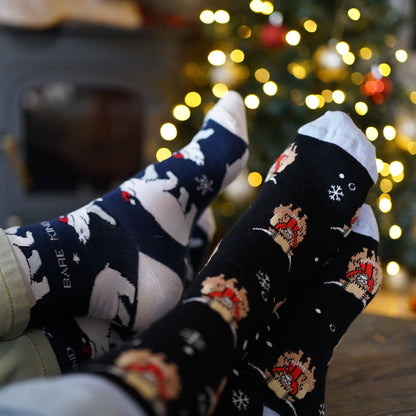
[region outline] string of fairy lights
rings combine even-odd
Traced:
[[[331,39],[327,45],[323,45],[316,50],[313,57],[318,66],[311,65],[311,60],[291,62],[287,67],[288,72],[298,79],[305,79],[311,71],[317,71],[317,76],[323,81],[332,81],[343,75],[357,60],[370,61],[374,56],[373,50],[368,46],[363,46],[354,52],[346,41]],[[217,68],[227,71],[228,66],[233,65],[234,76],[247,79],[252,71],[255,78],[262,86],[262,93],[271,97],[276,95],[281,87],[273,80],[267,68],[250,69],[245,63],[245,54],[243,50],[237,48],[229,50],[214,49],[208,53],[206,58],[211,70]],[[382,62],[377,64],[372,64],[370,73],[353,72],[349,75],[353,84],[359,88],[363,96],[371,98],[376,103],[382,103],[390,87],[389,77],[393,69],[388,63]],[[380,213],[387,213],[393,209],[393,202],[390,193],[395,185],[403,181],[405,177],[404,164],[399,160],[388,162],[377,158],[377,167],[380,177],[379,183],[380,195],[377,202]],[[384,140],[395,141],[397,146],[412,155],[416,155],[416,131],[415,123],[410,123],[410,131],[405,119],[400,126],[386,125],[381,129],[369,125],[365,130],[365,134],[370,141]],[[162,124],[160,128],[160,137],[169,143],[177,137],[177,124],[190,118],[193,110],[203,105],[201,95],[196,91],[188,91],[184,97],[183,102],[176,104],[171,110],[172,120]],[[343,104],[347,98],[348,91],[325,89],[318,94],[305,94],[298,90],[290,91],[288,95],[297,105],[306,106],[311,110],[322,109],[327,103]],[[283,16],[270,1],[252,0],[249,4],[248,13],[260,13],[267,17],[269,24],[279,27],[283,21]],[[296,47],[302,44],[302,30],[312,34],[319,31],[318,23],[309,17],[301,19],[299,30],[291,29],[284,33],[283,41],[289,46]],[[199,14],[199,21],[205,25],[228,25],[231,21],[230,13],[223,9],[214,11],[206,9]],[[217,80],[213,75],[211,90],[214,97],[221,98],[228,90],[233,83],[223,79]],[[255,111],[262,105],[262,96],[257,93],[249,93],[243,99],[248,110]],[[259,187],[264,180],[260,172],[247,172],[247,181],[250,187]],[[249,39],[252,35],[252,28],[245,24],[241,24],[236,28],[237,36],[242,39]],[[364,116],[370,111],[365,101],[359,99],[353,107],[359,116]],[[345,11],[348,18],[353,22],[358,22],[362,17],[359,8],[353,7]],[[406,50],[398,48],[394,52],[394,57],[399,64],[405,63],[409,57]],[[156,153],[156,159],[160,161],[171,156],[172,152],[168,147],[160,147]],[[394,223],[389,230],[390,239],[398,239],[402,237],[402,228]],[[400,271],[400,265],[393,261],[386,265],[387,274],[394,275]],[[191,65],[185,70],[191,78],[199,75],[200,68]],[[394,49],[398,40],[392,35],[387,35],[385,39],[386,45]],[[408,99],[416,105],[416,91],[410,91]],[[204,112],[208,111],[214,103],[207,103],[204,107]]]

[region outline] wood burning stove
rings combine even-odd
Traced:
[[[166,110],[169,95],[174,96],[179,85],[177,81],[184,44],[180,34],[161,29],[117,30],[100,27],[74,26],[41,31],[0,28],[0,152],[0,227],[38,221],[59,215],[76,208],[114,186],[134,173],[153,156],[159,140],[159,127]]]

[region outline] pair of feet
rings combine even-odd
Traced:
[[[374,295],[380,283],[377,255],[377,227],[369,207],[360,210],[376,177],[374,149],[346,115],[337,112],[329,113],[300,129],[295,141],[273,165],[259,197],[223,240],[210,260],[186,292],[181,303],[137,338],[125,343],[117,352],[104,356],[102,364],[94,364],[92,369],[113,379],[153,412],[204,414],[217,403],[217,395],[223,388],[227,376],[231,374],[217,411],[218,415],[239,412],[263,412],[263,406],[281,414],[319,414],[322,409],[326,369],[333,348],[354,318]],[[247,158],[247,138],[243,103],[237,94],[229,93],[208,114],[203,127],[188,146],[166,161],[149,167],[111,193],[60,219],[8,231],[25,274],[32,298],[31,323],[38,326],[52,325],[57,321],[85,315],[135,331],[141,330],[172,307],[180,296],[187,267],[189,239],[196,222],[219,191],[239,173]],[[27,244],[18,244],[20,238],[27,239]]]

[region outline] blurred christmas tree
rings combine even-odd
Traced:
[[[221,2],[221,9],[201,11],[198,29],[192,34],[193,56],[184,67],[184,78],[189,90],[183,101],[172,108],[172,119],[163,126],[161,136],[168,139],[176,136],[176,129],[181,130],[177,137],[189,137],[199,126],[204,112],[228,89],[238,90],[245,99],[248,114],[251,151],[248,169],[240,180],[215,203],[220,236],[248,206],[273,161],[294,137],[298,128],[329,110],[340,110],[348,113],[376,147],[380,176],[368,199],[378,216],[381,238],[381,256],[385,265],[392,261],[416,274],[416,91],[404,87],[399,79],[400,66],[408,65],[408,54],[397,41],[397,30],[409,19],[400,13],[386,0],[317,1],[307,0],[273,2],[258,0],[246,1],[234,0]],[[175,143],[170,149],[179,147],[183,143]]]

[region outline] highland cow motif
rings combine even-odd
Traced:
[[[277,158],[274,164],[270,168],[265,181],[271,181],[276,183],[275,176],[280,173],[284,170],[295,161],[297,155],[296,151],[297,147],[294,143],[288,146],[284,152]]]
[[[363,250],[352,257],[348,264],[348,268],[345,277],[341,278],[340,281],[330,281],[325,283],[330,284],[336,284],[344,288],[346,292],[350,293],[363,302],[364,308],[380,287],[382,279],[382,274],[380,265],[377,257],[374,251],[369,252],[368,248],[363,248]]]
[[[224,280],[224,274],[218,275],[220,276],[206,278],[202,283],[202,298],[209,302],[210,307],[219,313],[225,321],[237,328],[239,321],[247,316],[249,312],[249,306],[247,296],[247,292],[245,288],[240,289],[236,288],[237,279]]]
[[[316,381],[314,377],[315,367],[311,367],[311,357],[303,358],[304,353],[300,350],[297,352],[287,352],[279,357],[275,365],[271,371],[265,370],[266,381],[270,389],[281,399],[286,399],[291,402],[302,399],[310,392],[314,389]]]
[[[292,256],[293,255],[293,251],[304,238],[305,237],[307,228],[306,223],[307,216],[300,217],[301,208],[292,211],[292,205],[291,203],[288,207],[280,205],[274,209],[274,215],[270,221],[272,228],[268,229],[273,235],[275,242],[280,245],[285,253]]]
[[[335,227],[337,226],[331,227],[331,230],[335,230],[341,232],[341,233],[345,239],[349,234],[350,234],[353,229],[354,226],[357,221],[358,217],[361,207],[359,207],[356,212],[355,214],[349,223],[350,224],[345,224],[341,227]]]
[[[132,349],[124,352],[117,358],[115,364],[124,371],[124,378],[125,382],[134,388],[145,399],[150,401],[157,400],[164,402],[168,400],[173,400],[178,398],[182,387],[178,371],[177,365],[173,363],[167,363],[164,354],[155,354],[148,350],[136,350]]]
[[[293,142],[292,144],[288,146],[284,152],[279,156],[270,168],[267,174],[266,178],[266,182],[269,181],[276,183],[276,177],[278,173],[282,172],[290,165],[295,161],[297,155],[296,151],[297,147]]]
[[[302,242],[306,235],[307,231],[307,215],[305,214],[301,217],[301,208],[293,209],[291,204],[287,206],[281,205],[273,209],[274,214],[270,221],[271,226],[268,229],[256,227],[253,230],[263,231],[272,237],[274,241],[278,244],[287,255],[290,263],[293,255],[293,250]]]
[[[370,255],[367,248],[363,248],[363,252],[361,252],[352,257],[348,265],[348,271],[344,279],[341,279],[341,283],[343,284],[346,291],[352,293],[359,299],[367,301],[376,293],[381,284],[381,267],[373,250]]]

